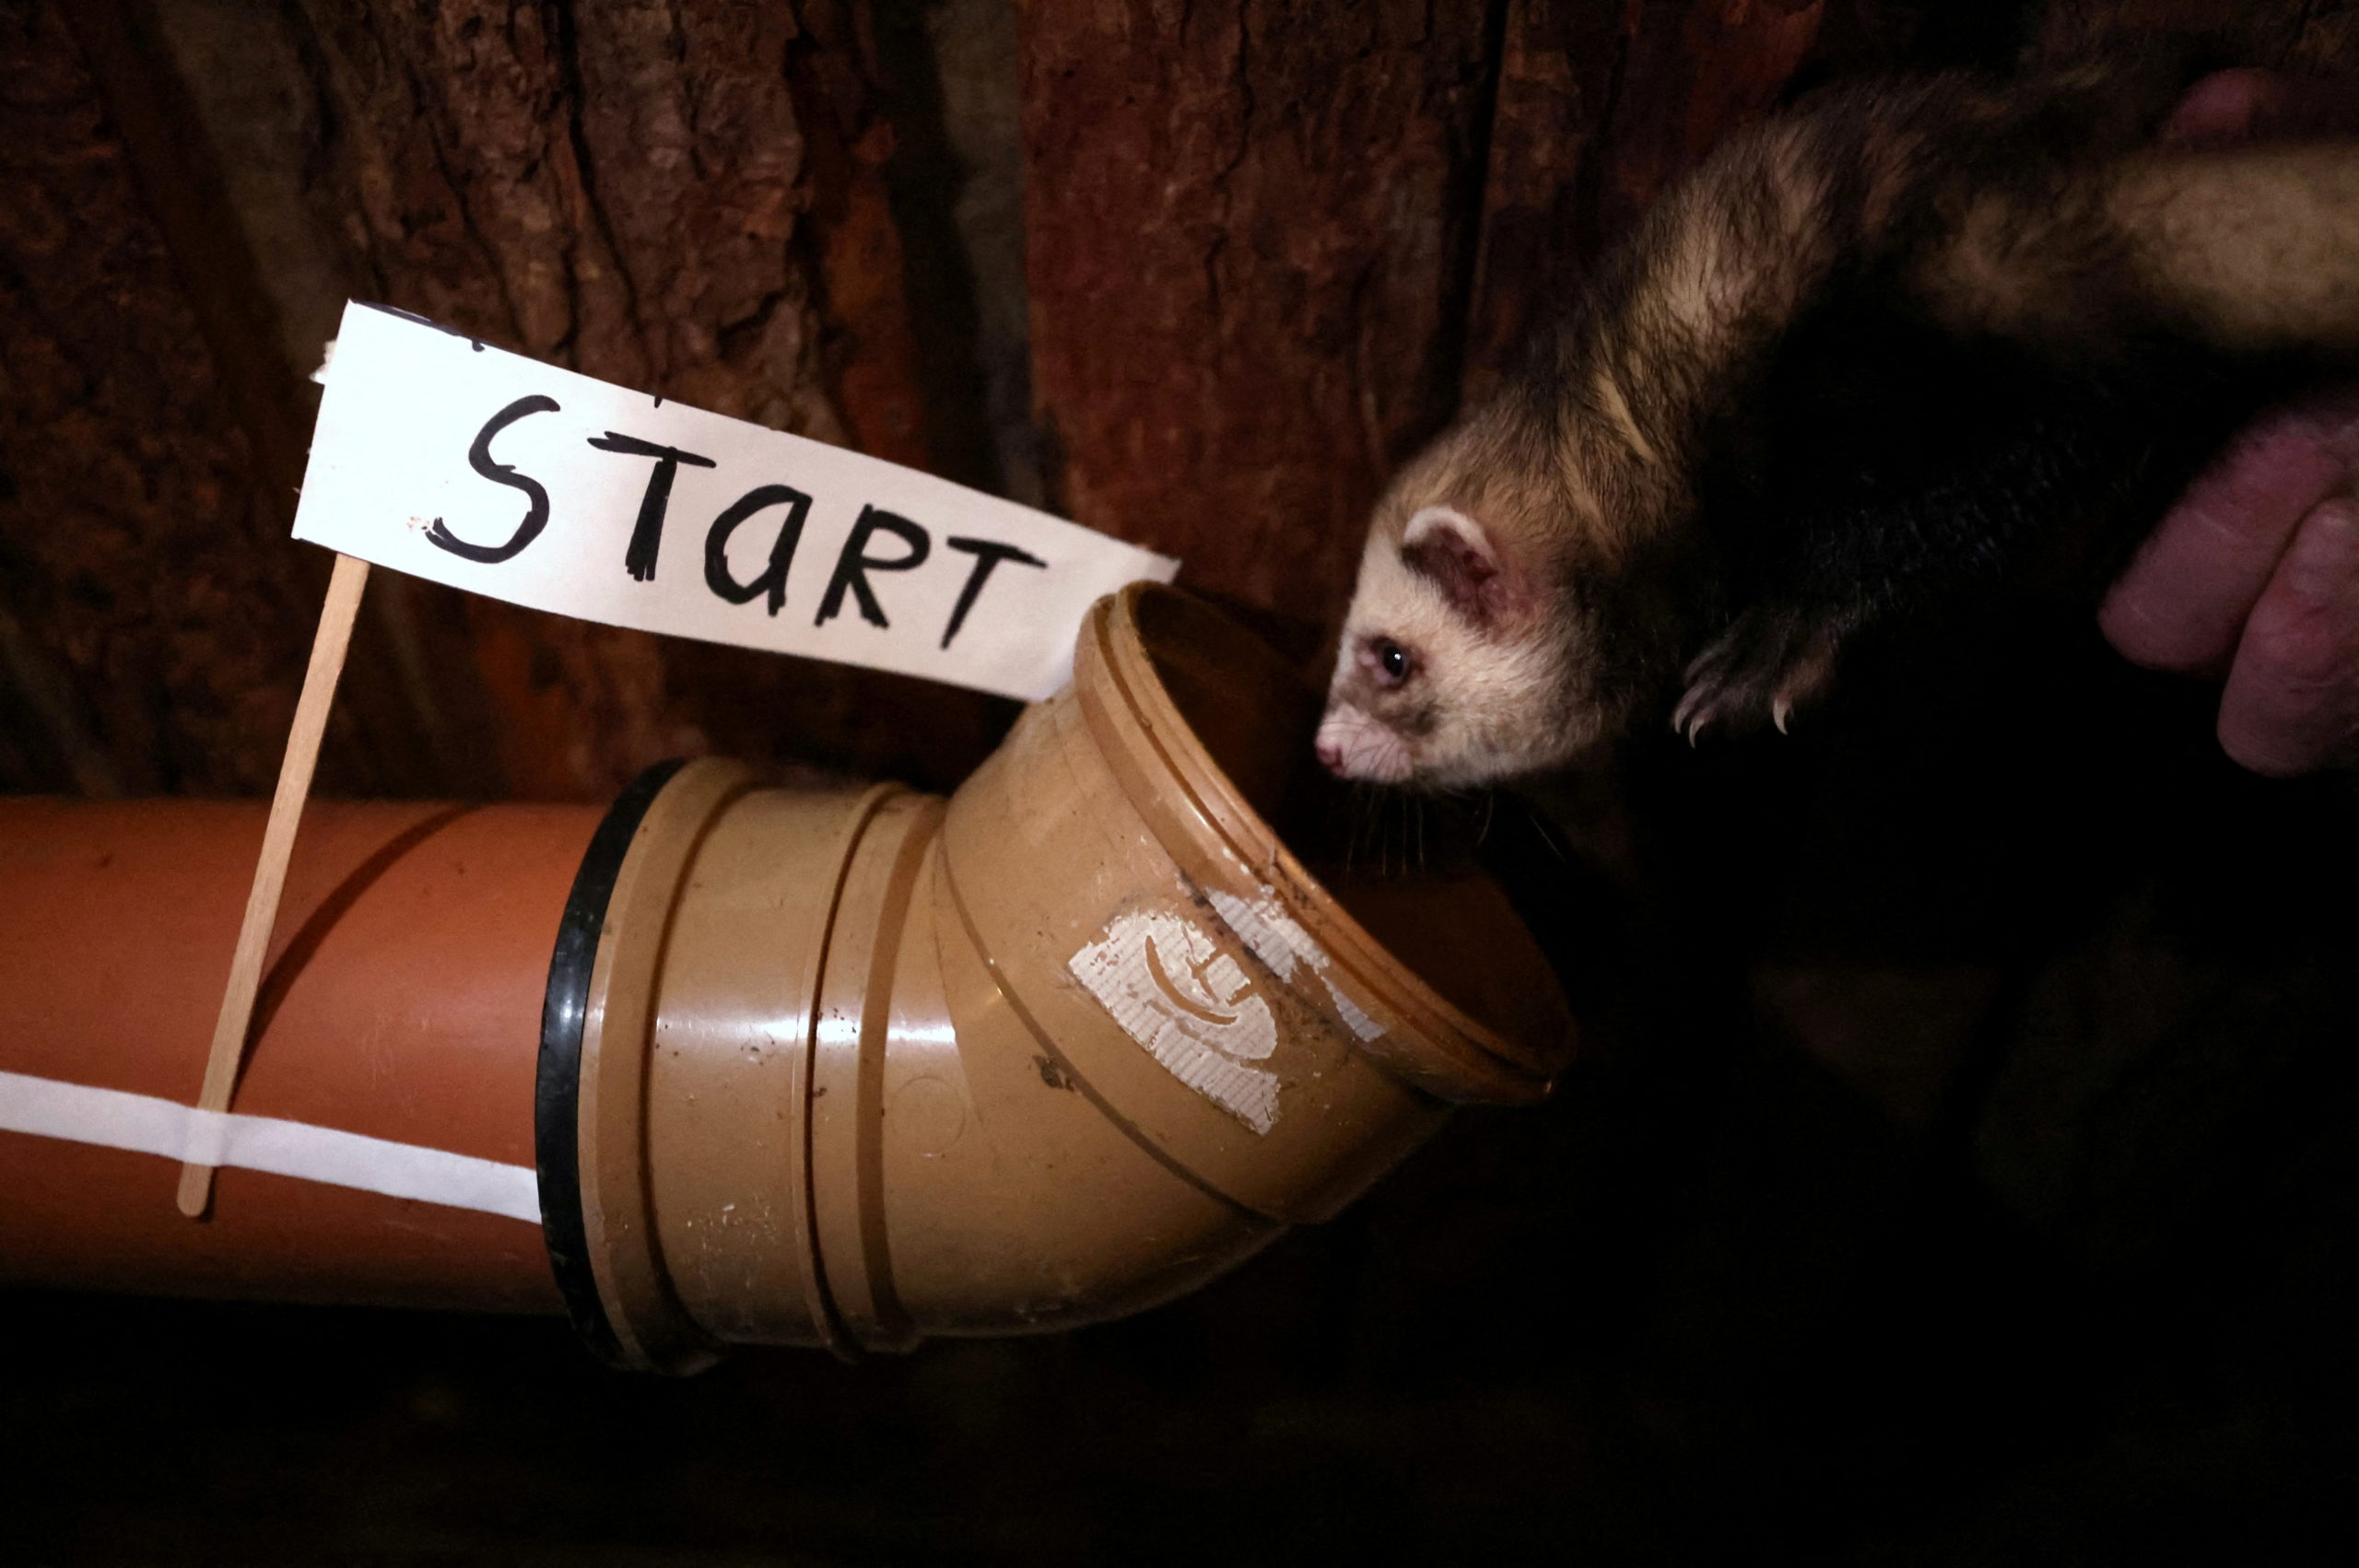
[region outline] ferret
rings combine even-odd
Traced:
[[[2186,86],[2090,71],[2008,88],[1952,76],[1836,89],[1730,141],[1656,205],[1568,312],[1530,340],[1503,389],[1406,465],[1375,509],[1316,745],[1327,768],[1344,778],[1449,790],[1560,768],[1604,747],[1652,707],[1685,734],[1777,726],[1825,693],[1854,637],[2070,558],[2118,563],[2195,463],[2267,401],[2359,361],[2359,141],[2201,148],[2158,146],[2156,128]]]

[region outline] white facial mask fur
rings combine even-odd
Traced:
[[[1456,506],[1423,505],[1398,521],[1402,507],[1388,503],[1369,534],[1317,741],[1319,755],[1331,771],[1348,779],[1441,789],[1468,788],[1558,761],[1559,741],[1532,718],[1555,712],[1562,665],[1560,640],[1525,602],[1531,597],[1481,521]]]

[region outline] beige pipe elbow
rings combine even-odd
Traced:
[[[611,896],[578,895],[570,963],[582,970],[578,1035],[553,1025],[542,1059],[544,1200],[560,1283],[591,1344],[619,1363],[686,1371],[738,1341],[901,1350],[930,1335],[1018,1333],[1101,1320],[1159,1303],[1206,1281],[1297,1223],[1328,1218],[1435,1129],[1451,1102],[1536,1099],[1570,1048],[1570,1022],[1545,962],[1494,886],[1470,876],[1381,888],[1393,935],[1442,953],[1457,1001],[1428,986],[1302,867],[1269,825],[1294,772],[1315,700],[1258,638],[1182,593],[1139,586],[1097,605],[1081,636],[1073,686],[1026,714],[1005,744],[947,803],[888,788],[831,796],[757,790],[734,764],[692,763],[653,793],[613,872]],[[548,1176],[578,1167],[578,1198]]]

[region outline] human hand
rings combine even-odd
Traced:
[[[2132,661],[2151,668],[2225,676],[2216,732],[2229,757],[2258,773],[2283,778],[2327,767],[2359,766],[2359,385],[2317,394],[2265,414],[2245,428],[2173,507],[2105,599],[2098,623],[2110,643]]]

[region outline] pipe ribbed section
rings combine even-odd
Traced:
[[[1327,1218],[1431,1133],[1454,1102],[1520,1103],[1539,1096],[1571,1047],[1570,1021],[1546,963],[1493,884],[1470,873],[1337,893],[1297,860],[1270,824],[1290,790],[1316,699],[1258,638],[1184,594],[1140,587],[1100,604],[1083,633],[1073,689],[1027,712],[1003,747],[947,802],[887,788],[832,795],[758,790],[734,764],[691,763],[653,799],[615,879],[583,1008],[576,1106],[588,1265],[569,1293],[591,1341],[624,1365],[689,1371],[739,1341],[902,1350],[926,1335],[1012,1333],[1067,1327],[1134,1312],[1203,1283],[1297,1223]],[[1448,970],[1448,993],[1423,980],[1404,951]]]

